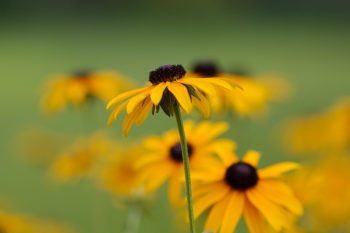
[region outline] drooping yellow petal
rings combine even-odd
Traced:
[[[243,160],[244,162],[249,164],[254,167],[256,167],[258,165],[261,155],[259,152],[253,150],[249,150],[245,155],[243,158]]]
[[[201,139],[201,141],[205,143],[205,142],[217,137],[217,136],[222,134],[228,130],[229,126],[226,122],[219,122],[215,123],[215,124],[209,121],[204,121],[199,124],[193,133],[194,137],[202,138]]]
[[[280,163],[273,165],[267,167],[259,170],[258,173],[259,177],[263,179],[268,178],[274,178],[278,177],[282,174],[286,172],[300,168],[300,165],[296,163],[292,162],[282,162],[284,163]]]
[[[184,78],[182,79],[176,80],[181,83],[186,84],[203,91],[204,92],[209,95],[215,95],[216,93],[216,91],[214,87],[211,83],[207,82],[198,81],[198,79],[196,78]]]
[[[264,215],[266,219],[271,225],[274,229],[276,231],[281,231],[283,227],[287,227],[289,225],[287,216],[284,215],[283,209],[284,208],[277,205],[268,199],[263,196],[256,188],[254,188],[247,190],[247,196],[249,201]]]
[[[232,196],[228,195],[226,197],[213,206],[213,208],[211,209],[207,219],[205,223],[204,230],[207,232],[217,232],[221,225],[223,220],[223,215],[225,212],[227,208],[227,206],[231,199],[231,197]]]
[[[139,94],[133,97],[128,100],[127,109],[127,113],[129,114],[134,111],[135,107],[148,96],[146,95],[148,94],[142,93],[140,94]]]
[[[267,227],[262,215],[261,214],[249,201],[246,201],[243,213],[244,213],[244,217],[245,221],[250,233],[267,233]]]
[[[193,198],[195,198],[205,194],[213,190],[217,190],[224,189],[225,184],[221,181],[217,182],[211,183],[204,185],[196,185],[194,182],[193,187]]]
[[[185,111],[187,113],[191,112],[192,106],[191,99],[188,92],[187,88],[183,85],[177,82],[172,82],[168,84],[168,88],[169,90],[175,97],[181,106]]]
[[[232,86],[230,84],[223,80],[216,78],[205,78],[205,81],[215,85],[218,86],[219,86],[228,90],[233,90]]]
[[[292,193],[292,192],[288,186],[283,184],[281,181],[271,180],[261,180],[257,186],[257,189],[267,198],[271,201],[286,208],[294,214],[299,216],[303,214],[303,208],[301,203]]]
[[[155,86],[151,92],[151,99],[153,104],[157,106],[160,102],[162,98],[163,94],[164,91],[167,86],[167,84],[163,82],[160,83],[156,86]]]
[[[194,97],[193,99],[192,97],[192,101],[195,107],[197,107],[203,116],[205,118],[209,118],[210,114],[210,105],[208,100],[200,91],[196,91],[197,94],[200,99],[200,100]]]
[[[127,136],[129,132],[129,131],[134,123],[139,114],[141,113],[142,109],[141,104],[138,104],[134,111],[129,114],[127,114],[123,122],[123,132],[124,136]]]
[[[109,102],[107,105],[107,109],[108,109],[122,101],[131,96],[134,95],[138,94],[148,89],[150,87],[148,86],[149,87],[145,87],[137,89],[136,89],[122,93],[123,94],[118,95],[111,100]]]
[[[143,123],[148,116],[149,112],[151,111],[152,105],[150,98],[149,97],[142,103],[141,104],[142,109],[140,113],[136,118],[135,121],[138,125],[139,124]]]
[[[225,212],[224,212],[222,225],[220,231],[220,233],[230,233],[234,232],[237,225],[242,214],[245,200],[244,199],[244,194],[240,192],[234,191],[236,192],[232,192],[230,201],[227,203],[227,207]]]
[[[125,108],[126,110],[127,102],[124,102],[124,103],[116,107],[112,112],[108,120],[108,126],[111,126],[114,120],[116,120],[116,119],[121,113]]]
[[[199,217],[204,211],[214,204],[219,201],[223,198],[229,193],[230,189],[229,187],[225,187],[225,188],[217,190],[213,190],[205,195],[201,197],[196,200],[195,201],[193,206],[194,214],[195,219]]]

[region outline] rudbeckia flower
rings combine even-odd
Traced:
[[[174,104],[179,104],[183,110],[187,113],[191,112],[193,104],[208,116],[209,107],[204,93],[207,95],[215,95],[218,91],[225,90],[232,90],[231,85],[224,81],[214,78],[203,79],[189,75],[181,65],[164,65],[149,73],[149,78],[150,84],[145,87],[133,90],[120,94],[110,101],[107,106],[108,109],[112,107],[116,106],[109,119],[109,126],[125,109],[127,113],[123,125],[123,132],[126,136],[134,123],[141,124],[147,117],[152,109],[152,113],[156,113],[161,109],[169,116],[174,116]]]
[[[209,96],[208,98],[213,111],[218,112],[225,112],[230,111],[240,116],[253,116],[266,110],[270,102],[278,100],[285,99],[287,91],[289,90],[289,84],[284,80],[274,76],[260,77],[252,77],[243,72],[229,73],[222,72],[215,62],[207,61],[199,62],[194,65],[192,71],[192,75],[203,78],[214,77],[234,85],[241,87],[234,92],[229,92],[225,90],[220,91],[217,95]]]
[[[51,170],[53,176],[57,179],[62,181],[66,181],[77,180],[84,177],[91,175],[103,157],[109,154],[111,149],[111,142],[103,133],[98,133],[84,139],[80,139],[61,154],[57,158],[53,163]]]
[[[133,149],[122,150],[118,149],[123,147],[119,145],[117,150],[113,153],[111,157],[107,159],[101,170],[101,178],[102,186],[108,191],[117,196],[127,198],[134,197],[143,196],[144,192],[142,185],[141,179],[140,172],[137,168],[136,164],[141,154],[143,154],[143,150],[136,147],[135,149],[132,145],[128,147]]]
[[[52,78],[45,88],[45,94],[42,100],[42,106],[45,112],[56,112],[64,108],[68,105],[71,104],[75,106],[79,106],[87,102],[92,96],[105,102],[106,102],[116,95],[130,88],[132,84],[119,74],[109,71],[91,72],[83,70],[72,74],[60,75]]]
[[[214,160],[207,164],[204,169],[193,170],[192,174],[194,191],[194,211],[196,219],[207,210],[210,209],[205,225],[204,230],[208,232],[233,233],[242,215],[243,215],[249,231],[253,233],[267,232],[269,224],[275,232],[279,232],[283,229],[288,228],[294,220],[294,217],[302,215],[303,211],[302,205],[294,195],[291,189],[279,179],[282,173],[298,168],[297,163],[287,162],[276,164],[259,170],[255,167],[258,165],[260,154],[255,151],[248,151],[241,162],[233,153],[222,152],[218,153],[219,160]]]
[[[350,97],[345,97],[340,100],[334,105],[322,112],[299,117],[288,121],[285,124],[286,127],[285,132],[285,144],[287,148],[296,153],[308,153],[317,152],[321,153],[333,151],[343,151],[350,147]]]
[[[350,186],[348,185],[350,178],[350,158],[349,154],[330,154],[319,161],[309,164],[303,169],[297,172],[290,177],[290,183],[305,207],[306,211],[305,221],[302,221],[302,227],[303,227],[309,230],[306,232],[348,232],[350,229],[350,224],[348,220],[350,219]]]
[[[142,175],[145,189],[146,192],[151,192],[161,187],[164,183],[169,182],[169,187],[168,191],[170,203],[178,207],[182,202],[182,190],[184,182],[184,168],[179,135],[176,130],[171,130],[160,136],[152,136],[147,138],[142,142],[147,151],[145,155],[139,158],[137,165]],[[235,145],[232,141],[225,139],[218,139],[216,138],[228,129],[228,125],[222,122],[218,123],[213,123],[206,121],[204,121],[196,125],[190,121],[186,121],[184,127],[187,138],[187,143],[190,165],[192,169],[208,161],[215,152],[223,150],[227,150],[231,151],[235,149]]]

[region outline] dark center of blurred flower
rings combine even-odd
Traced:
[[[225,176],[225,182],[229,185],[234,189],[242,191],[244,191],[255,186],[256,185],[258,181],[258,177],[257,173],[256,168],[255,168],[249,164],[242,162],[238,162],[234,164],[227,168]]]
[[[211,61],[203,61],[196,63],[193,67],[193,72],[199,75],[206,77],[210,77],[217,76],[219,72],[219,70],[218,65]]]
[[[179,142],[172,147],[170,149],[170,155],[171,159],[172,159],[176,162],[181,162],[183,161],[182,154],[181,145]],[[191,144],[187,143],[187,147],[189,156],[190,158],[193,153],[193,148]]]
[[[82,70],[78,70],[74,72],[73,73],[73,77],[76,78],[85,78],[91,74],[91,70],[85,69],[80,69]]]
[[[162,66],[161,66],[155,70],[151,71],[149,75],[149,80],[152,84],[156,85],[162,82],[170,81],[171,82],[183,77],[186,73],[186,71],[182,65],[164,65]]]

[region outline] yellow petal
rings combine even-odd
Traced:
[[[303,214],[303,209],[302,205],[298,199],[292,194],[292,190],[286,185],[281,182],[282,181],[270,180],[261,180],[258,185],[257,187],[259,191],[260,192],[267,198],[271,201],[286,208],[294,214],[300,216]]]
[[[204,121],[199,124],[198,125],[193,133],[195,138],[196,137],[197,137],[201,139],[201,141],[212,141],[212,139],[222,134],[228,130],[229,126],[226,122],[223,122],[213,123],[209,121]]]
[[[149,174],[146,179],[145,184],[145,192],[148,193],[152,192],[156,189],[163,185],[166,181],[172,175],[174,171],[174,167],[170,165],[172,164],[167,163],[163,163],[151,168],[151,165],[148,169]]]
[[[215,204],[211,210],[205,223],[204,230],[207,232],[217,232],[219,228],[222,223],[223,219],[223,214],[225,213],[228,204],[231,199],[231,197],[232,196],[228,195],[227,196],[216,204]]]
[[[223,80],[216,78],[205,78],[205,81],[210,83],[216,86],[218,86],[224,88],[228,90],[233,90],[232,86],[227,82]]]
[[[292,162],[284,162],[282,163],[276,164],[262,169],[258,171],[259,177],[263,179],[268,178],[274,178],[278,177],[282,174],[286,172],[300,168],[300,165],[296,163]]]
[[[193,198],[196,198],[209,192],[213,190],[217,190],[224,189],[225,184],[221,181],[217,182],[211,183],[205,185],[199,184],[197,186],[195,182],[193,185]]]
[[[244,217],[245,221],[250,233],[266,233],[267,231],[266,223],[265,222],[262,215],[261,214],[249,201],[246,201],[244,209]]]
[[[227,207],[225,212],[223,216],[223,220],[222,225],[220,231],[220,233],[230,233],[234,232],[242,214],[244,206],[244,194],[240,192],[232,192],[230,201],[227,203]]]
[[[137,117],[136,117],[135,121],[138,125],[139,124],[143,123],[148,116],[149,112],[151,111],[152,105],[150,98],[148,98],[143,102],[145,103],[141,103],[142,110],[141,111]]]
[[[157,106],[160,102],[162,98],[163,94],[164,91],[167,86],[167,84],[163,82],[161,82],[161,83],[154,87],[152,91],[151,92],[151,99],[153,104]]]
[[[281,231],[283,227],[287,227],[289,225],[288,220],[288,218],[284,215],[283,208],[278,205],[275,204],[268,199],[263,196],[256,188],[252,188],[247,191],[247,196],[250,202],[264,215],[266,219],[271,225],[274,229],[276,231]]]
[[[260,159],[260,155],[261,156],[259,152],[253,150],[249,150],[245,155],[243,158],[243,160],[244,162],[249,164],[254,167],[256,167],[258,164]]]
[[[138,94],[148,89],[150,87],[145,87],[141,88],[125,92],[119,95],[118,95],[111,100],[109,102],[107,105],[107,109],[108,109],[122,101],[127,98],[133,95]]]
[[[171,177],[169,181],[169,185],[168,192],[169,200],[172,206],[176,207],[180,207],[183,202],[182,199],[182,190],[183,184],[180,178],[181,175],[182,169],[181,172],[178,172]]]
[[[192,101],[195,107],[197,107],[203,116],[205,118],[209,118],[210,114],[210,105],[206,97],[198,91],[196,91],[197,95],[199,96],[200,100],[196,98],[193,98]]]
[[[215,95],[216,93],[216,91],[213,85],[207,82],[201,81],[205,78],[185,78],[177,80],[178,82],[189,85],[195,88],[197,88],[210,95]]]
[[[229,166],[233,164],[234,163],[239,161],[238,158],[234,152],[230,152],[225,149],[219,149],[221,150],[217,150],[216,152],[220,160],[227,166]]]
[[[127,109],[127,113],[129,114],[134,111],[135,107],[142,101],[147,97],[147,94],[142,93],[140,94],[139,94],[133,97],[128,100]]]
[[[225,187],[225,188],[217,190],[213,190],[209,192],[205,195],[195,200],[193,207],[194,213],[194,217],[197,218],[207,209],[214,204],[219,201],[223,198],[229,193],[230,189],[229,187]]]
[[[108,120],[108,126],[111,126],[114,120],[116,120],[116,119],[121,113],[125,108],[126,110],[127,102],[124,103],[116,107],[112,112]]]
[[[181,106],[185,111],[187,113],[189,113],[191,111],[192,107],[191,99],[188,92],[187,88],[183,85],[177,82],[172,82],[168,84],[168,88],[169,90],[175,97]]]

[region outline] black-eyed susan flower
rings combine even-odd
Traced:
[[[187,113],[191,112],[193,104],[196,106],[207,115],[209,110],[208,104],[204,93],[207,95],[215,95],[218,90],[232,90],[231,85],[224,81],[214,78],[203,79],[189,75],[181,65],[164,65],[149,73],[149,78],[150,84],[145,87],[133,90],[120,94],[110,101],[107,106],[108,109],[116,106],[109,119],[109,126],[125,109],[127,114],[124,120],[123,127],[123,132],[126,136],[134,123],[139,124],[143,122],[147,117],[150,111],[155,114],[161,109],[169,116],[174,115],[174,104],[179,104],[183,110]]]
[[[140,172],[136,165],[139,158],[145,151],[137,146],[131,145],[128,146],[128,149],[119,149],[121,148],[125,148],[125,145],[117,144],[116,147],[118,147],[105,162],[101,169],[101,182],[104,189],[119,197],[126,198],[131,198],[140,197],[144,196],[144,191],[142,185],[141,179]]]
[[[303,116],[290,120],[285,123],[286,128],[285,131],[285,144],[287,148],[296,153],[314,153],[312,152],[323,153],[333,151],[343,151],[350,147],[350,97],[344,97],[338,101],[335,105],[330,107],[322,112]]]
[[[45,87],[45,94],[42,100],[42,106],[45,112],[56,112],[64,108],[68,105],[80,106],[85,103],[92,97],[94,97],[106,102],[116,95],[132,87],[132,83],[119,74],[114,72],[108,71],[91,72],[82,70],[72,74],[58,75],[52,78]]]
[[[294,220],[294,217],[302,215],[303,211],[303,207],[290,188],[280,180],[280,176],[285,172],[298,168],[298,164],[291,162],[286,162],[273,165],[259,170],[256,168],[259,162],[260,154],[255,151],[248,151],[241,162],[233,153],[222,152],[218,153],[219,160],[214,160],[207,164],[204,169],[198,169],[193,171],[192,176],[194,183],[194,213],[197,218],[207,210],[210,209],[205,225],[204,230],[208,232],[233,233],[242,214],[250,232],[255,233],[266,232],[269,224],[276,233],[289,227]]]
[[[80,139],[61,154],[54,160],[51,168],[51,172],[54,178],[58,180],[65,181],[77,180],[83,177],[91,175],[94,171],[96,167],[100,162],[102,158],[110,153],[112,147],[111,144],[111,140],[103,133],[99,132],[94,134],[88,138]]]
[[[275,101],[283,99],[287,96],[287,92],[289,93],[289,84],[284,80],[275,76],[271,76],[253,77],[245,72],[226,73],[221,71],[221,70],[215,62],[209,61],[204,61],[194,64],[192,71],[192,75],[205,78],[210,77],[215,77],[233,85],[241,87],[234,92],[229,92],[225,90],[220,91],[217,95],[209,96],[208,98],[213,111],[218,112],[225,112],[230,111],[240,116],[252,116],[258,113],[264,112],[271,101]]]
[[[303,169],[290,176],[290,180],[291,186],[295,191],[297,195],[304,205],[306,210],[305,219],[302,223],[302,227],[308,230],[306,232],[348,232],[350,229],[349,217],[350,219],[350,186],[348,185],[350,178],[350,158],[349,154],[340,154],[334,153],[320,159],[319,161],[307,164]]]
[[[176,130],[171,130],[160,136],[150,136],[143,141],[143,144],[146,150],[146,154],[139,158],[137,165],[141,172],[145,190],[147,192],[152,192],[168,181],[169,185],[168,189],[169,199],[172,204],[177,206],[181,203],[184,178],[184,168],[179,135]],[[207,121],[200,122],[197,125],[190,121],[186,121],[184,125],[185,132],[187,137],[187,144],[189,155],[190,165],[192,169],[199,165],[206,164],[216,151],[226,150],[232,151],[235,147],[235,145],[232,141],[224,139],[218,139],[216,138],[228,129],[228,125],[224,122],[214,123]]]

